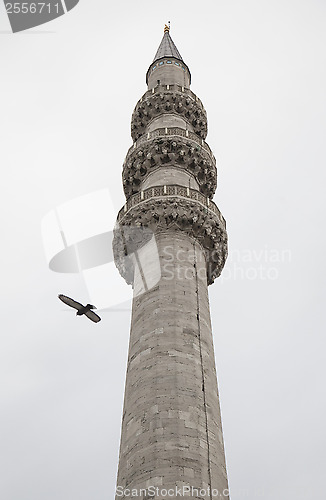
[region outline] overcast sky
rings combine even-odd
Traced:
[[[63,309],[57,298],[58,292],[88,301],[87,289],[80,275],[57,274],[48,269],[42,242],[41,221],[48,212],[64,202],[109,187],[116,212],[124,204],[120,170],[131,142],[129,121],[136,102],[146,90],[145,76],[163,35],[164,22],[171,21],[171,35],[192,74],[192,89],[205,104],[209,122],[208,142],[218,160],[219,184],[215,199],[228,223],[230,257],[222,277],[209,289],[231,499],[300,500],[324,497],[325,429],[325,175],[326,3],[321,0],[227,0],[174,2],[82,0],[70,13],[33,31],[12,35],[2,2],[0,6],[0,52],[1,56],[0,103],[1,215],[2,271],[0,377],[0,496],[5,500],[106,500],[114,498],[130,319],[130,312],[102,312],[103,320],[98,326]]]

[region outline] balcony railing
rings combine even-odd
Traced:
[[[120,211],[118,215],[118,221],[120,222],[128,211],[135,206],[151,199],[169,197],[177,197],[195,201],[210,211],[217,215],[222,225],[226,228],[226,224],[225,220],[217,206],[212,201],[197,190],[178,185],[164,185],[162,186],[153,186],[137,193],[129,198],[124,206]]]
[[[158,137],[165,137],[178,136],[186,138],[194,142],[201,147],[207,152],[214,158],[213,154],[210,148],[206,142],[193,132],[177,127],[172,127],[168,128],[159,128],[142,136],[130,147],[128,151],[128,155],[132,150],[137,148],[141,144]]]

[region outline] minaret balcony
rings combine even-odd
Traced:
[[[118,215],[113,247],[116,265],[120,273],[129,284],[133,284],[133,260],[129,256],[149,241],[152,236],[158,232],[175,231],[182,231],[202,245],[206,255],[207,277],[208,284],[212,284],[221,273],[227,257],[227,237],[225,220],[215,203],[196,190],[177,185],[169,185],[165,186],[155,186],[142,191],[131,197],[120,211]]]
[[[150,125],[153,120],[162,115],[167,113],[183,119],[185,123],[185,127],[196,133],[200,139],[205,139],[207,135],[207,116],[203,105],[199,98],[190,90],[175,84],[176,85],[159,85],[146,93],[138,102],[133,113],[131,123],[131,134],[134,142],[147,132]]]
[[[178,127],[157,129],[140,138],[129,150],[126,157],[123,168],[123,177],[124,191],[127,198],[140,190],[143,183],[149,175],[157,169],[169,167],[182,169],[195,179],[198,185],[198,189],[207,197],[212,198],[215,192],[217,185],[217,177],[216,160],[208,145],[194,133]]]

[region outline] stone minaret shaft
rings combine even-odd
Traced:
[[[227,241],[225,221],[212,199],[217,185],[215,158],[205,140],[207,133],[207,118],[203,105],[190,89],[190,72],[174,44],[166,27],[163,39],[147,75],[148,90],[137,104],[132,117],[132,137],[134,142],[127,155],[123,168],[123,182],[127,203],[119,213],[113,247],[116,265],[127,282],[133,285],[134,293],[117,484],[122,489],[139,490],[156,487],[155,500],[161,500],[163,489],[194,488],[193,498],[217,499],[216,491],[228,499],[228,488],[219,404],[207,286],[221,273],[227,254]],[[200,488],[210,492],[205,496],[196,493]],[[142,499],[150,498],[144,493]]]

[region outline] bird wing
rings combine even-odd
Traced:
[[[60,294],[59,296],[58,294],[58,298],[67,305],[75,309],[80,310],[84,307],[83,305],[76,301],[64,295]]]
[[[90,310],[85,313],[85,314],[89,319],[96,323],[99,323],[97,322],[101,321],[101,319],[97,314]]]

